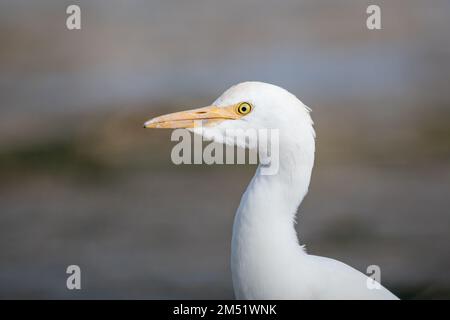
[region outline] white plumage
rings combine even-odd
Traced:
[[[222,112],[244,101],[250,103],[253,107],[251,112],[241,117],[224,117],[221,121],[202,112],[177,113],[172,115],[159,117],[146,123],[146,127],[187,127],[194,132],[221,143],[235,144],[235,139],[227,139],[227,129],[279,129],[279,166],[278,173],[273,175],[262,175],[261,164],[242,198],[234,220],[232,243],[231,266],[235,296],[239,299],[396,299],[398,298],[382,286],[378,289],[369,289],[367,285],[368,276],[343,263],[329,258],[310,255],[299,244],[294,225],[297,210],[308,190],[314,161],[315,143],[315,134],[308,108],[296,97],[282,88],[269,84],[258,82],[244,82],[229,89],[213,103],[214,108],[221,108]],[[198,114],[197,118],[206,120],[214,118],[214,123],[201,129],[191,126],[174,124],[193,119],[192,114]],[[173,125],[166,125],[170,119]]]

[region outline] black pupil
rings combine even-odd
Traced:
[[[244,105],[241,110],[242,112],[246,112],[247,109]]]

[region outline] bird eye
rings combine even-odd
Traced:
[[[243,103],[238,104],[236,108],[236,113],[240,114],[241,115],[245,115],[251,112],[252,108],[252,105],[250,103],[246,102],[241,102]]]

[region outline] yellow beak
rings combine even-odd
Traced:
[[[193,128],[200,125],[207,126],[212,124],[216,124],[225,120],[235,120],[243,116],[235,112],[235,105],[224,107],[212,106],[167,114],[151,119],[144,124],[144,128]]]

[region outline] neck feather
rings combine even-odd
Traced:
[[[257,170],[256,173],[243,196],[236,217],[236,222],[246,223],[250,227],[258,227],[266,223],[269,228],[275,223],[280,223],[287,224],[295,234],[293,226],[298,208],[308,190],[314,159],[314,142],[312,138],[312,143],[306,144],[302,143],[287,145],[280,145],[279,171],[273,175],[264,175],[260,165]]]
[[[294,225],[297,209],[307,192],[309,185],[314,159],[314,137],[310,136],[307,140],[289,144],[280,144],[280,164],[278,173],[274,175],[262,175],[260,166],[243,196],[235,218],[233,229],[231,264],[234,284],[236,295],[240,296],[239,292],[246,292],[250,289],[242,287],[251,283],[259,283],[258,277],[264,277],[272,274],[278,270],[285,270],[283,264],[290,261],[292,257],[304,253],[303,249],[299,245]],[[256,281],[248,281],[254,276]]]

